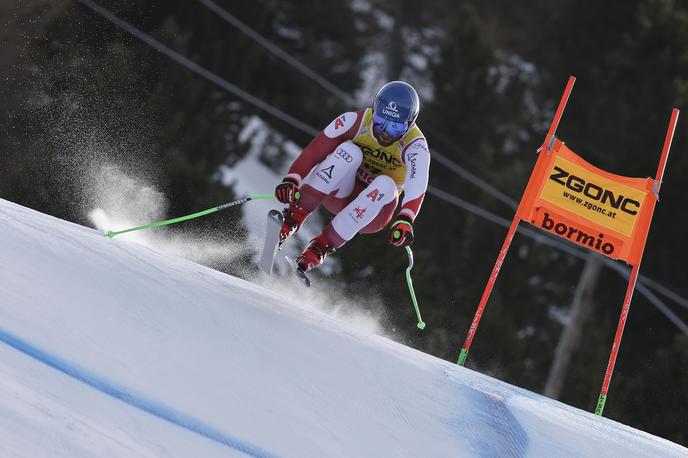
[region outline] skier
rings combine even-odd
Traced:
[[[406,82],[393,81],[384,85],[375,96],[372,107],[340,115],[315,137],[293,162],[286,177],[276,188],[275,195],[279,201],[289,205],[283,211],[283,222],[279,236],[279,246],[299,229],[308,216],[322,203],[335,216],[319,235],[310,241],[308,246],[296,260],[297,267],[302,273],[319,266],[325,258],[359,233],[374,233],[383,229],[393,218],[400,193],[404,193],[402,205],[390,228],[389,243],[395,246],[406,246],[414,241],[413,222],[417,216],[427,188],[430,158],[430,154],[425,137],[415,123],[419,112],[419,100],[415,89]]]

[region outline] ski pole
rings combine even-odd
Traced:
[[[249,201],[260,199],[269,199],[275,197],[271,194],[265,194],[261,195],[253,195],[227,203],[202,211],[184,216],[167,220],[130,228],[119,231],[109,231],[103,234],[112,239],[116,235],[140,230],[168,225],[196,218],[220,211],[231,207],[243,204]]]
[[[419,308],[414,290],[410,273],[414,263],[412,249],[408,246],[406,246],[406,250],[408,255],[409,264],[406,270],[406,276],[409,292],[414,306],[418,321],[417,327],[422,330],[425,328],[425,324],[422,320]]]

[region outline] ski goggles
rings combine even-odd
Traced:
[[[409,127],[406,122],[401,122],[391,121],[384,118],[376,114],[373,114],[373,126],[380,131],[386,133],[393,138],[397,139],[403,136],[407,132]]]

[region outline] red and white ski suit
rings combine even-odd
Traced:
[[[401,208],[398,213],[413,221],[417,216],[426,191],[429,173],[430,155],[426,140],[419,128],[414,124],[404,136],[389,146],[379,145],[372,131],[372,109],[344,113],[336,118],[310,142],[290,167],[288,176],[299,183],[301,192],[300,205],[310,212],[322,203],[329,211],[336,215],[323,232],[332,247],[338,248],[359,233],[374,233],[385,227],[391,220],[397,205],[400,192],[404,193]]]

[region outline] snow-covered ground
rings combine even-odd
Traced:
[[[186,260],[167,256],[123,238],[108,239],[95,230],[68,223],[0,199],[0,457],[259,456],[323,457],[592,456],[688,456],[688,449],[643,432],[545,398],[412,349],[328,315],[301,300],[223,274]]]

